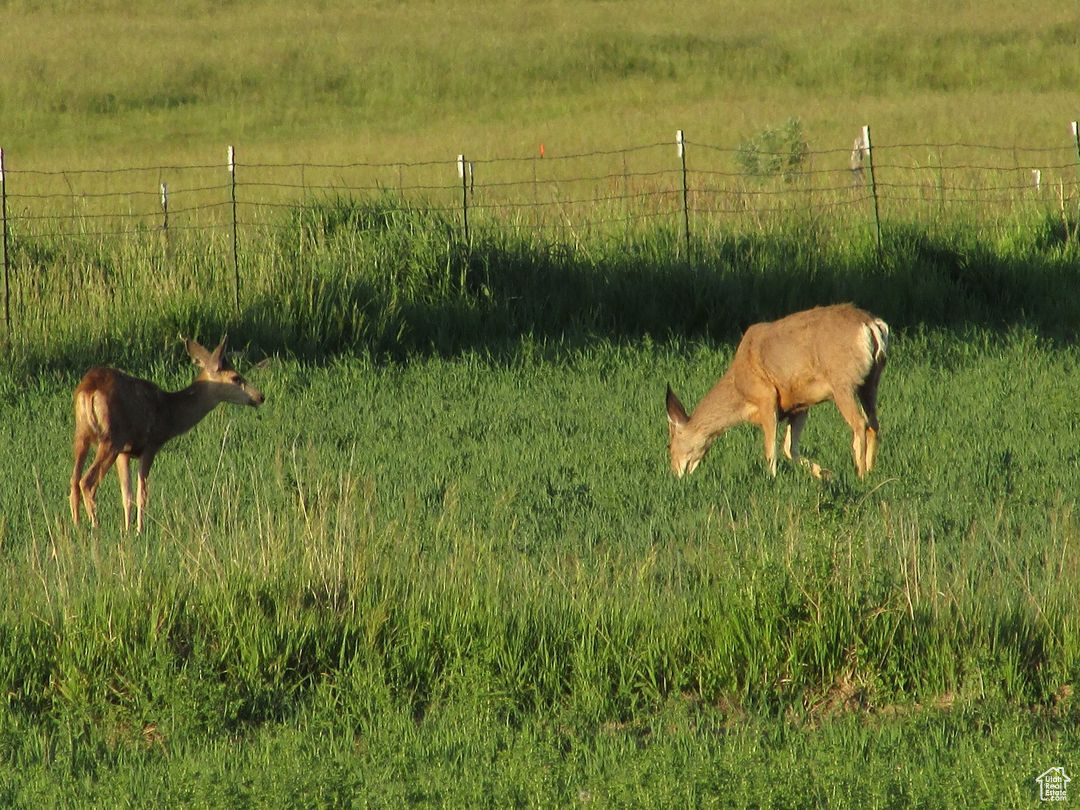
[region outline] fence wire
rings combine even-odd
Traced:
[[[1011,147],[959,142],[874,145],[872,156],[855,149],[804,150],[795,161],[790,153],[758,152],[757,157],[784,167],[769,174],[748,163],[744,149],[684,139],[681,154],[675,142],[642,144],[616,149],[564,154],[551,150],[509,157],[464,156],[422,161],[314,163],[235,163],[231,174],[227,163],[78,169],[2,168],[7,232],[12,243],[47,242],[54,247],[68,240],[143,238],[154,231],[217,234],[228,224],[240,235],[288,228],[292,219],[314,207],[379,198],[381,206],[399,210],[418,209],[466,223],[474,234],[484,228],[512,227],[538,233],[571,227],[582,232],[655,223],[669,216],[671,226],[693,233],[739,231],[778,225],[793,214],[828,220],[840,234],[880,225],[880,219],[939,222],[957,216],[989,231],[1024,210],[1075,219],[1080,191],[1080,146],[1075,140],[1057,146]],[[5,261],[13,245],[5,244]]]

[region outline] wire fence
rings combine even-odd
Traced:
[[[460,224],[460,238],[468,246],[483,228],[513,228],[558,239],[665,224],[681,232],[681,249],[689,262],[695,238],[707,233],[739,232],[783,224],[794,212],[826,220],[835,232],[875,232],[880,250],[881,222],[913,221],[938,224],[960,219],[989,233],[1025,213],[1058,216],[1075,232],[1080,181],[1080,137],[1073,121],[1070,137],[1042,146],[1005,147],[960,142],[871,145],[869,127],[862,128],[851,147],[802,151],[748,153],[746,148],[696,142],[679,131],[672,141],[566,155],[540,145],[532,156],[486,157],[463,154],[432,162],[244,163],[231,146],[220,163],[80,169],[24,168],[0,150],[6,324],[10,326],[9,287],[12,270],[41,261],[35,246],[142,240],[154,235],[182,234],[231,241],[235,291],[239,305],[240,243],[251,236],[289,229],[309,206],[332,199],[382,197],[403,208],[418,207]]]

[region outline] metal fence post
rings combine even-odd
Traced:
[[[228,145],[228,170],[230,174],[231,207],[232,219],[232,251],[234,275],[234,306],[238,313],[240,309],[240,300],[239,296],[240,286],[240,278],[238,262],[238,233],[236,183],[236,174],[235,151],[234,146]]]
[[[868,165],[871,189],[871,193],[873,198],[876,235],[876,241],[879,263],[882,256],[882,246],[881,225],[879,207],[879,203],[874,165],[874,160],[870,134],[870,129],[869,125],[864,125],[863,130],[863,142],[868,161]]]
[[[4,280],[4,317],[7,340],[11,340],[10,296],[10,262],[9,239],[9,226],[7,212],[7,195],[3,148],[0,148],[0,216],[2,223],[3,262]]]
[[[681,166],[681,178],[682,206],[684,225],[684,234],[687,268],[692,269],[690,229],[688,206],[688,194],[687,169],[684,131],[680,129],[676,134],[676,140]]]
[[[466,247],[470,246],[470,236],[468,216],[469,166],[463,153],[458,155],[458,170],[462,185],[463,232]]]

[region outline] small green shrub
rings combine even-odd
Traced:
[[[798,118],[790,118],[782,127],[767,129],[740,144],[736,152],[736,161],[740,169],[748,175],[758,178],[780,177],[784,182],[791,182],[798,176],[810,152],[803,130],[801,122]]]

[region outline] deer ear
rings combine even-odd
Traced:
[[[223,336],[221,340],[213,352],[210,356],[210,360],[214,369],[219,370],[223,369],[226,347],[225,349],[227,336]]]
[[[211,364],[211,355],[203,346],[193,339],[185,339],[185,345],[187,352],[193,361],[201,367],[206,368]]]
[[[669,423],[674,426],[680,427],[686,424],[690,420],[683,406],[668,384],[666,395],[666,406]]]

